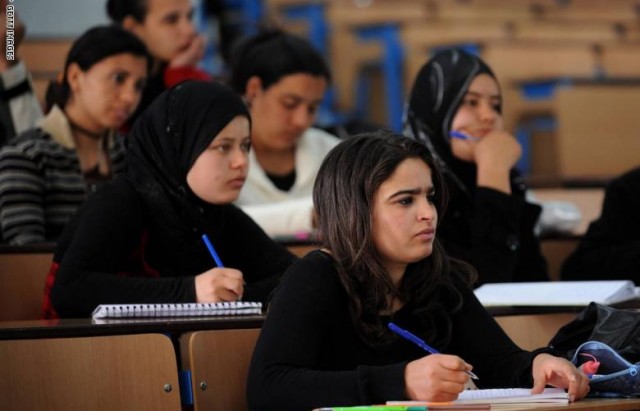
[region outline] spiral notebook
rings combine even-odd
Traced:
[[[202,303],[147,304],[124,304],[100,305],[92,312],[92,319],[117,318],[150,318],[219,316],[251,315],[249,314],[260,315],[262,312],[262,303],[256,302],[238,301],[234,302]]]

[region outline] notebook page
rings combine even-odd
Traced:
[[[495,389],[469,390],[463,391],[455,402],[468,403],[466,402],[495,403],[507,402],[512,403],[534,403],[541,402],[564,403],[568,403],[568,395],[563,389],[551,388],[547,388],[540,394],[530,394],[531,390],[527,388],[510,388],[506,389]]]
[[[635,290],[633,282],[626,280],[614,280],[610,281],[585,281],[541,282],[505,283],[485,284],[475,290],[475,294],[485,307],[500,306],[537,306],[542,305],[565,306],[578,306],[587,305],[592,301],[603,304],[611,304],[637,298],[638,295]]]
[[[568,395],[563,389],[555,388],[547,388],[540,394],[530,394],[531,389],[526,388],[522,389],[518,388],[509,388],[505,389],[494,389],[466,390],[461,393],[456,401],[450,404],[472,404],[476,403],[481,404],[529,404],[533,403],[540,404],[568,404],[569,400]],[[435,404],[422,401],[387,401],[387,405],[433,405]]]

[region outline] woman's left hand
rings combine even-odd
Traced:
[[[542,392],[546,385],[567,389],[571,403],[586,396],[589,391],[589,379],[582,371],[578,369],[568,360],[543,353],[536,356],[533,361],[532,370],[534,385],[531,392],[533,394],[537,394]]]

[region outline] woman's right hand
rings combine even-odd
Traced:
[[[242,272],[238,270],[230,268],[221,268],[215,267],[195,277],[196,299],[196,303],[206,303],[228,301],[236,301],[242,298],[244,284]]]
[[[441,402],[446,402],[456,400],[460,392],[464,390],[469,378],[465,371],[469,371],[473,368],[458,356],[442,354],[433,354],[408,363],[405,369],[405,391],[409,399],[414,400]]]
[[[477,167],[477,182],[478,186],[492,188],[510,194],[511,192],[510,175],[510,171],[522,155],[522,148],[516,139],[509,133],[502,131],[493,131],[478,141],[474,146],[474,157]]]

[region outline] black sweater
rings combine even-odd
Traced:
[[[539,242],[534,234],[534,227],[542,210],[539,206],[529,203],[515,194],[510,195],[488,188],[478,187],[475,191],[473,201],[451,182],[448,186],[451,198],[446,212],[438,224],[438,236],[448,254],[472,264],[479,273],[479,285],[483,283],[506,282],[541,281],[548,280],[547,265],[541,252]]]
[[[600,217],[590,224],[576,251],[568,258],[563,266],[561,275],[563,280],[599,280],[630,279],[640,286],[640,167],[623,175],[610,183],[606,190],[602,211]]]
[[[324,406],[345,406],[383,403],[388,400],[404,399],[404,369],[407,362],[424,357],[426,353],[411,343],[398,338],[388,346],[372,348],[364,343],[357,335],[350,318],[347,295],[339,279],[331,257],[320,251],[314,251],[292,266],[284,277],[271,305],[253,356],[248,379],[247,396],[250,409],[263,411],[274,410],[307,410]],[[448,346],[435,346],[440,352],[458,355],[474,366],[480,387],[531,387],[531,363],[535,354],[519,349],[508,337],[475,297],[472,291],[467,288],[463,290],[464,305],[452,318],[452,337]],[[430,343],[429,330],[421,329],[418,321],[405,306],[388,319]]]
[[[159,223],[151,220],[143,200],[128,180],[120,179],[106,186],[87,200],[65,230],[57,245],[53,263],[60,263],[50,295],[52,305],[60,317],[87,317],[98,304],[135,303],[172,303],[195,302],[195,276],[216,266],[197,232],[188,241],[187,251],[176,258],[150,235],[153,224]],[[286,249],[272,240],[245,214],[233,205],[225,212],[222,232],[209,234],[225,266],[238,269],[243,273],[246,283],[244,300],[266,302],[281,275],[295,259]]]

